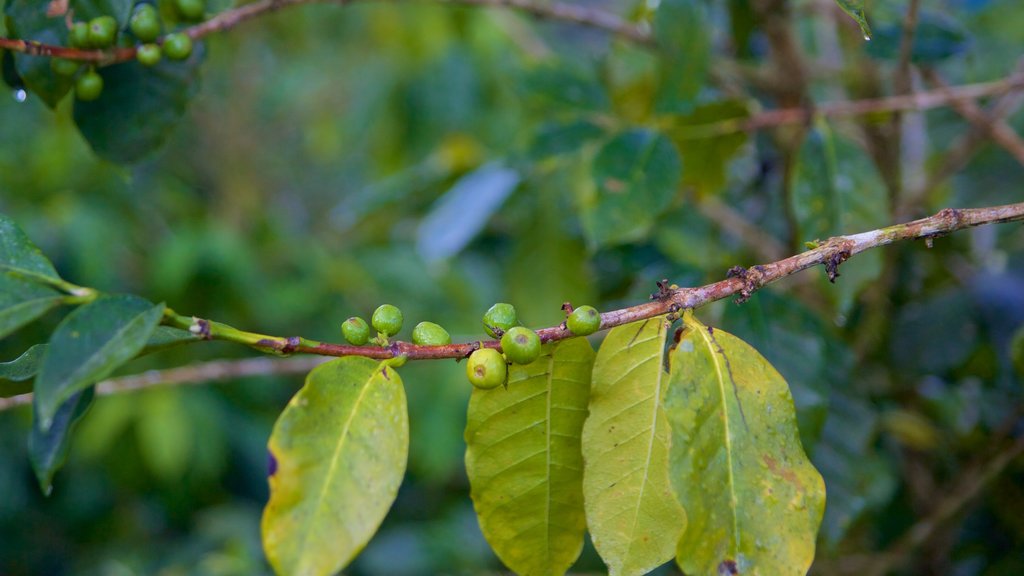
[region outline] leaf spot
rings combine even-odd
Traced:
[[[734,560],[726,559],[721,562],[718,566],[717,571],[720,576],[736,575],[739,574],[737,564]]]

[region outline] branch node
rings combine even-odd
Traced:
[[[190,332],[195,335],[204,340],[211,340],[212,338],[210,323],[208,320],[202,319],[197,317],[193,317],[193,322],[189,329]]]
[[[737,305],[745,302],[759,289],[764,285],[766,278],[766,271],[764,266],[756,265],[748,269],[741,266],[735,266],[729,269],[727,273],[727,278],[739,278],[743,283],[743,287],[740,289],[739,294],[734,301]]]
[[[828,256],[824,263],[827,275],[831,283],[835,283],[836,278],[840,276],[838,269],[841,264],[851,257],[852,254],[847,244],[841,244]]]
[[[295,352],[299,347],[301,343],[301,338],[297,336],[287,337],[280,349],[280,352],[283,354],[289,355]]]
[[[650,300],[666,300],[670,299],[678,288],[675,284],[670,284],[669,279],[663,279],[656,282],[658,288],[657,292],[651,294]]]

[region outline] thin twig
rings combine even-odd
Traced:
[[[854,235],[833,237],[812,250],[774,262],[749,268],[733,267],[725,280],[699,287],[671,289],[661,284],[650,302],[602,313],[601,330],[690,308],[698,308],[709,303],[735,295],[743,302],[762,286],[817,265],[824,265],[831,281],[839,277],[839,267],[847,259],[866,250],[909,239],[933,239],[961,229],[989,224],[1024,221],[1024,202],[1010,205],[971,209],[945,209],[934,216]],[[239,342],[270,353],[299,353],[329,356],[360,356],[381,359],[403,356],[410,360],[464,358],[480,347],[500,348],[500,343],[493,340],[435,346],[421,346],[401,341],[392,342],[385,346],[357,346],[319,342],[296,336],[288,337],[270,336],[242,331],[224,324],[207,320],[182,316],[168,310],[164,320],[166,324],[191,331],[204,338]],[[563,325],[536,330],[543,342],[563,340],[574,336]]]
[[[581,5],[561,3],[544,3],[537,0],[431,0],[416,2],[425,4],[438,3],[503,8],[520,11],[545,20],[561,21],[602,30],[643,45],[653,45],[654,40],[647,26],[634,24],[606,11]],[[337,4],[344,5],[387,0],[262,0],[224,11],[203,22],[181,30],[193,39],[198,39],[214,33],[229,30],[248,20],[288,7],[310,4]],[[114,48],[107,50],[84,50],[18,39],[0,38],[0,48],[36,56],[59,57],[107,65],[135,58],[136,48]]]
[[[107,395],[144,389],[156,386],[197,384],[228,380],[245,377],[299,374],[307,372],[329,358],[313,356],[303,356],[294,358],[282,359],[260,357],[237,360],[221,360],[199,363],[163,370],[152,370],[138,374],[110,379],[99,382],[96,386],[96,395]],[[0,399],[0,411],[30,404],[32,400],[32,393],[28,393]]]

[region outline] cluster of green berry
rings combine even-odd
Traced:
[[[388,338],[395,335],[401,330],[403,323],[403,315],[400,309],[390,304],[385,304],[378,307],[371,316],[371,325],[378,334],[373,343],[386,346]],[[412,336],[413,343],[417,345],[428,346],[444,345],[451,344],[451,338],[448,332],[438,324],[431,322],[421,322],[413,329]],[[349,317],[342,325],[342,334],[349,343],[360,347],[370,342],[370,329],[365,320],[359,317]]]
[[[171,60],[183,60],[189,57],[193,48],[191,36],[183,32],[167,34],[160,44],[156,42],[163,28],[160,15],[155,5],[149,1],[136,3],[127,28],[137,42],[136,59],[145,66],[155,66],[165,54]],[[90,20],[74,22],[69,31],[69,43],[71,47],[81,49],[106,49],[116,45],[120,31],[116,19],[108,14]],[[70,77],[75,76],[75,94],[77,99],[84,101],[97,100],[103,91],[103,79],[93,64],[80,74],[81,63],[72,59],[54,58],[50,61],[52,70],[59,75]],[[185,21],[200,21],[205,13],[205,0],[174,0],[173,4],[176,15]]]
[[[494,305],[484,314],[483,321],[484,329],[492,338],[500,338],[502,352],[492,348],[480,348],[471,354],[466,366],[467,377],[474,386],[483,389],[492,389],[504,384],[507,380],[508,364],[529,364],[537,360],[541,352],[541,343],[539,335],[534,331],[519,325],[515,309],[511,304],[499,303]],[[566,320],[566,326],[575,336],[584,336],[594,333],[600,328],[601,320],[599,312],[591,306],[581,306],[573,311]]]

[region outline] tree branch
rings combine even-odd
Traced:
[[[257,376],[303,374],[328,359],[323,357],[304,356],[295,358],[279,359],[260,357],[237,360],[220,360],[193,364],[165,370],[153,370],[133,375],[104,380],[96,384],[96,395],[107,395],[144,389],[156,386],[197,384],[229,380],[237,378]],[[31,404],[33,394],[27,393],[6,398],[0,398],[0,411]]]
[[[538,0],[430,0],[415,2],[422,4],[438,3],[503,8],[520,11],[542,19],[565,22],[599,29],[643,45],[653,45],[654,40],[647,26],[630,23],[609,12],[581,5],[562,3],[543,3]],[[249,20],[287,7],[311,4],[324,4],[328,3],[344,5],[384,0],[262,0],[220,12],[206,21],[181,30],[195,40],[217,32],[227,31]],[[58,57],[107,65],[134,59],[136,54],[136,48],[114,48],[107,50],[84,50],[18,39],[0,38],[0,48],[36,56]]]

